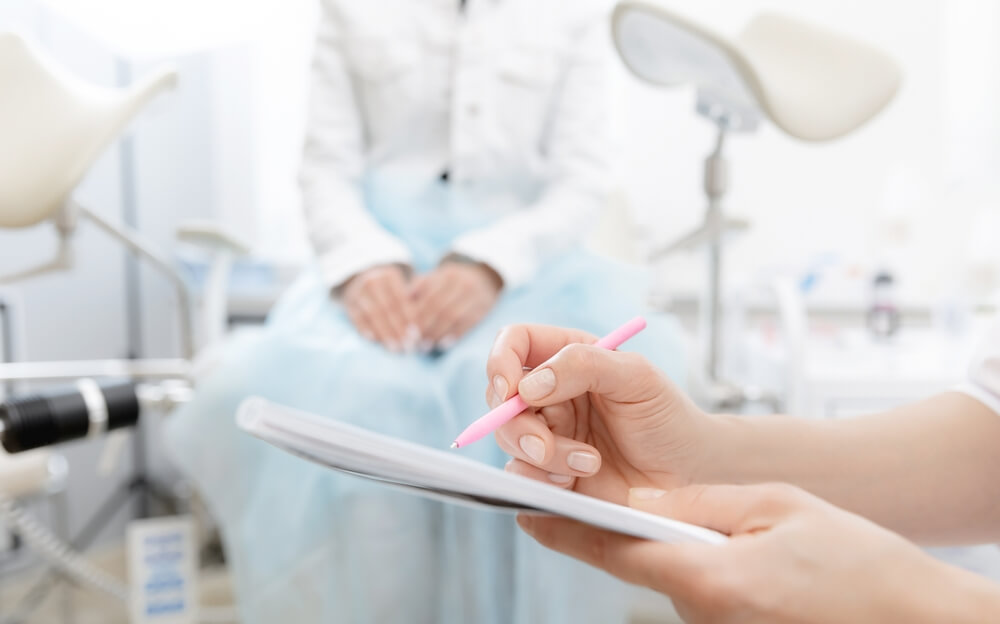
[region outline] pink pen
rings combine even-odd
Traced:
[[[474,422],[457,437],[450,448],[456,448],[463,447],[477,441],[493,432],[529,407],[529,406],[516,394]],[[594,346],[612,350],[616,349],[646,327],[646,320],[641,317],[636,317],[597,341]]]

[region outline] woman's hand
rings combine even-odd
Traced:
[[[386,265],[369,269],[351,278],[341,289],[344,304],[351,320],[360,333],[368,339],[381,343],[394,352],[410,351],[414,349],[419,338],[413,303],[408,295],[407,268],[397,265]]]
[[[901,537],[784,483],[750,486],[705,485],[691,486],[668,492],[644,489],[631,490],[628,503],[635,508],[721,531],[733,537],[726,545],[667,544],[637,539],[561,518],[519,516],[519,525],[542,544],[603,569],[628,582],[643,585],[670,596],[686,622],[794,623],[889,622],[967,622],[994,621],[1000,614],[1000,595],[995,585],[982,578],[938,562]]]
[[[415,280],[410,293],[414,301],[416,322],[420,332],[422,350],[429,350],[434,347],[447,349],[485,317],[496,303],[503,284],[498,274],[485,264],[451,261],[446,258],[439,266],[427,274]]]
[[[584,332],[537,325],[519,325],[506,328],[498,335],[487,364],[488,379],[487,400],[493,407],[517,392],[533,409],[518,415],[494,434],[502,449],[514,457],[507,470],[614,502],[625,503],[630,487],[653,487],[669,489],[695,481],[708,434],[709,419],[652,364],[639,355],[590,346],[597,338]]]

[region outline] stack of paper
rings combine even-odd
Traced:
[[[560,515],[614,531],[642,538],[666,542],[692,542],[723,543],[728,538],[714,531],[628,508],[505,472],[445,450],[437,450],[268,402],[262,398],[252,397],[244,401],[236,415],[239,426],[250,433],[289,452],[336,470],[406,489],[426,497],[462,504],[516,512]]]

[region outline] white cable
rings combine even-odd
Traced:
[[[11,531],[15,532],[44,559],[75,580],[100,590],[122,601],[128,601],[128,591],[126,586],[119,580],[89,563],[43,525],[27,514],[12,501],[0,498],[0,518]]]

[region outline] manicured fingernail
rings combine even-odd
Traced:
[[[438,348],[441,350],[448,350],[452,348],[457,342],[457,338],[453,336],[444,336],[438,343]]]
[[[562,485],[568,484],[572,481],[574,477],[566,475],[562,475],[553,473],[549,473],[548,478],[554,483]]]
[[[387,345],[390,351],[397,354],[402,352],[402,348],[400,344],[394,341],[390,341]]]
[[[408,352],[414,351],[417,347],[420,337],[419,331],[416,327],[411,325],[406,330],[403,340],[403,347]]]
[[[553,371],[548,368],[533,372],[521,380],[518,387],[520,395],[527,400],[535,400],[543,398],[549,394],[554,390],[556,383],[556,379]]]
[[[641,500],[652,500],[660,498],[667,493],[665,490],[650,488],[636,487],[638,488],[631,488],[629,492],[631,497]]]
[[[535,463],[540,463],[544,460],[545,452],[545,446],[544,442],[540,437],[533,435],[523,435],[519,440],[519,445],[522,451]]]
[[[493,390],[496,396],[502,400],[506,400],[509,387],[508,383],[504,377],[500,375],[496,375],[493,379]]]
[[[428,340],[421,340],[418,344],[418,350],[423,354],[427,354],[431,352],[433,348],[433,343]]]
[[[362,337],[369,341],[374,341],[374,335],[370,332],[366,330],[363,330],[359,333],[361,333]]]
[[[600,459],[592,453],[578,451],[570,453],[567,457],[567,464],[571,469],[589,474],[597,471],[600,464]]]
[[[500,405],[502,402],[496,395],[496,394],[492,388],[488,391],[487,401],[489,408],[493,409]]]
[[[534,522],[534,518],[525,514],[519,514],[516,519],[519,526],[526,532],[530,534],[533,528]]]
[[[504,470],[508,472],[513,472],[514,459],[512,457],[504,466]]]

